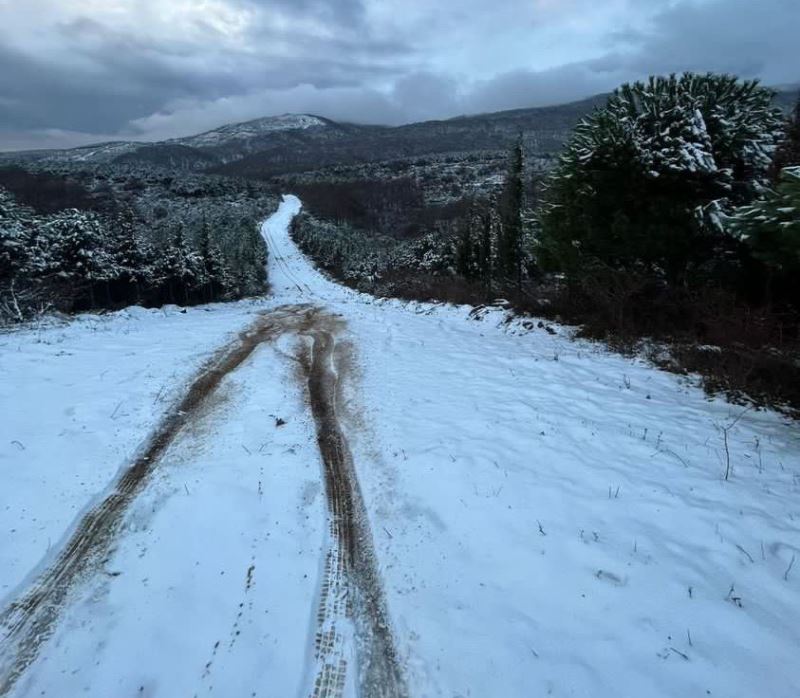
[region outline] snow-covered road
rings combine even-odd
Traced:
[[[800,442],[796,428],[772,413],[748,411],[708,397],[684,380],[569,337],[567,329],[526,331],[494,310],[470,320],[468,308],[376,300],[326,280],[293,245],[286,229],[300,202],[289,196],[262,228],[270,250],[270,299],[164,312],[135,309],[0,336],[0,431],[0,609],[24,597],[54,563],[84,516],[118,486],[117,472],[135,461],[205,362],[247,327],[292,306],[320,318],[337,348],[335,409],[360,504],[358,544],[366,546],[379,592],[380,618],[401,674],[400,683],[378,687],[369,677],[369,642],[377,630],[346,601],[359,594],[336,574],[339,542],[319,439],[320,408],[313,410],[312,380],[303,378],[313,356],[313,332],[278,332],[227,375],[175,436],[121,518],[119,531],[93,571],[77,579],[33,658],[6,692],[15,696],[289,696],[332,695],[495,696],[800,696],[800,552]],[[18,657],[8,622],[0,638],[0,686]],[[733,475],[726,483],[723,432],[738,419],[727,435]]]

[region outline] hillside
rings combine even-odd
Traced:
[[[595,108],[605,103],[608,95],[602,94],[578,101],[559,105],[505,111],[414,123],[395,127],[342,123],[310,114],[287,114],[226,125],[197,135],[153,143],[115,142],[64,150],[47,150],[0,154],[0,160],[38,162],[105,163],[162,167],[211,172],[224,175],[263,178],[336,166],[395,160],[426,155],[459,154],[506,150],[521,136],[528,156],[547,156],[558,152],[576,123]],[[787,112],[797,99],[797,89],[778,91],[775,104]]]

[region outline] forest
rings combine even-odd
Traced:
[[[133,304],[155,307],[168,303],[187,305],[237,299],[266,291],[266,250],[259,232],[259,223],[275,206],[276,198],[252,182],[156,169],[97,166],[90,169],[45,164],[23,168],[11,165],[0,170],[0,322],[19,322],[47,311],[68,312],[118,308]]]

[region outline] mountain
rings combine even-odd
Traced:
[[[514,110],[421,122],[395,127],[342,123],[310,114],[287,114],[227,125],[196,135],[155,143],[115,142],[64,150],[33,151],[5,154],[4,160],[108,163],[166,167],[248,177],[265,177],[338,165],[395,160],[426,155],[505,150],[521,136],[528,154],[546,156],[559,152],[578,120],[606,102],[608,95],[602,94],[587,99],[561,105]],[[797,100],[798,89],[777,91],[775,105],[788,112]]]
[[[247,122],[227,125],[196,135],[152,143],[124,141],[106,143],[70,149],[28,151],[0,154],[1,158],[19,161],[37,161],[136,164],[152,165],[201,170],[217,167],[271,147],[290,147],[296,139],[322,140],[350,135],[352,127],[339,125],[330,120],[308,114],[286,114],[280,116],[260,118]]]
[[[221,166],[214,171],[224,174],[255,177],[307,170],[333,165],[400,159],[424,155],[507,149],[521,134],[528,152],[539,155],[558,152],[576,123],[594,108],[605,102],[605,95],[564,105],[516,110],[416,123],[397,127],[364,126],[352,124],[336,124],[337,133],[328,132],[323,139],[317,134],[294,138],[291,143],[270,142],[267,147]]]
[[[112,162],[122,155],[135,151],[143,145],[142,143],[127,141],[116,141],[96,144],[67,149],[50,149],[23,151],[0,153],[0,160],[10,160],[28,162],[44,161],[59,162],[82,162],[101,163]]]
[[[227,125],[196,135],[154,143],[116,142],[65,150],[30,151],[5,155],[5,159],[33,161],[84,162],[173,167],[239,176],[257,177],[305,170],[332,165],[387,160],[430,154],[505,149],[522,133],[528,149],[535,153],[557,152],[573,126],[584,114],[605,101],[604,95],[569,104],[541,108],[525,109],[423,122],[394,127],[342,123],[310,114],[288,114]]]
[[[245,155],[264,149],[277,141],[282,141],[300,133],[309,134],[318,134],[336,127],[335,122],[308,114],[285,114],[280,116],[261,118],[241,123],[226,125],[194,136],[172,139],[166,142],[200,150],[207,154],[224,162],[239,159]]]

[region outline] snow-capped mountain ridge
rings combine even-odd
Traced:
[[[265,117],[234,124],[229,124],[193,136],[171,139],[165,142],[184,145],[192,147],[215,147],[227,144],[233,141],[240,141],[261,137],[267,134],[284,131],[304,130],[329,126],[329,122],[318,117],[308,114],[292,114],[288,113],[279,116]]]

